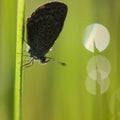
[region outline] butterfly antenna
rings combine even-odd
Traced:
[[[59,61],[56,59],[50,57],[46,57],[47,59],[55,61],[57,63],[58,63],[63,66],[66,66],[66,63]]]

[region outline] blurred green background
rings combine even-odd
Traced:
[[[45,65],[40,64],[36,61],[33,66],[23,69],[23,93],[22,116],[23,120],[120,120],[120,79],[119,75],[120,71],[120,46],[119,48],[120,42],[120,1],[118,0],[60,0],[68,5],[68,12],[63,29],[54,46],[52,51],[47,54],[47,56],[50,56],[68,64],[65,68],[56,63],[52,61]],[[14,113],[13,108],[14,104],[13,95],[14,91],[15,61],[16,34],[17,4],[17,0],[0,0],[0,66],[0,120],[13,120],[13,115]],[[87,67],[88,61],[94,56],[98,54],[92,53],[85,49],[83,42],[83,33],[88,24],[98,23],[104,25],[108,30],[110,34],[110,43],[106,49],[99,54],[107,58],[111,66],[111,70],[108,76],[109,80],[109,84],[107,88],[105,83],[99,82],[94,82],[87,83]],[[40,5],[44,3],[50,1],[44,0],[26,0],[25,3],[26,4],[25,11],[25,19],[30,16],[33,11]],[[98,71],[97,78],[101,78]],[[26,46],[24,42],[24,47]]]

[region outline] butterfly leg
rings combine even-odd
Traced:
[[[27,68],[28,67],[32,66],[34,62],[34,58],[31,58],[29,62],[23,65],[23,67]]]

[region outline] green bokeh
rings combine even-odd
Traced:
[[[16,34],[16,0],[1,0],[0,3],[0,120],[12,120],[13,118],[13,102],[14,86],[15,64],[15,50],[16,38],[15,40]]]
[[[36,60],[32,67],[23,69],[23,120],[120,120],[120,84],[119,80],[120,66],[120,53],[119,55],[120,47],[120,33],[119,35],[120,27],[120,1],[118,0],[60,0],[68,5],[68,12],[63,29],[61,33],[53,47],[53,50],[45,56],[50,56],[66,63],[68,63],[66,67],[61,66],[58,64],[52,61],[45,65],[39,64]],[[14,77],[15,56],[15,52],[16,18],[16,0],[2,0],[0,3],[0,54],[0,120],[12,120],[13,116],[13,103]],[[103,25],[107,28],[110,33],[110,43],[108,47],[100,54],[108,59],[111,65],[111,71],[109,75],[110,85],[106,92],[102,94],[99,93],[100,89],[99,83],[96,86],[96,95],[91,94],[87,89],[85,84],[87,75],[87,67],[88,61],[97,53],[92,53],[85,49],[82,40],[84,30],[88,24],[98,23]],[[29,17],[34,10],[40,5],[49,1],[45,0],[26,0],[25,17]],[[25,42],[23,47],[26,47]]]

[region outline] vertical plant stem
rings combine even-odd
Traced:
[[[15,83],[14,98],[14,120],[21,120],[22,118],[22,114],[21,116],[22,112],[22,50],[23,46],[22,43],[23,39],[23,35],[24,27],[23,29],[24,19],[24,0],[18,0],[17,5],[18,3],[17,8],[17,31],[16,40],[17,38],[16,45],[16,61],[15,76]]]

